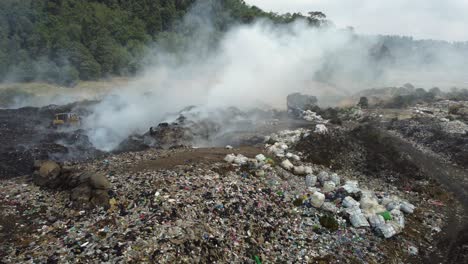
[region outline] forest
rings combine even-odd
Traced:
[[[95,80],[115,76],[132,76],[144,65],[144,56],[149,48],[155,44],[172,46],[196,29],[188,27],[181,20],[197,4],[199,9],[208,9],[215,31],[222,33],[233,25],[251,23],[258,18],[268,19],[275,23],[290,23],[302,18],[314,27],[326,22],[324,13],[311,11],[307,16],[299,13],[279,15],[275,13],[263,11],[257,7],[248,5],[242,0],[75,0],[1,0],[0,5],[0,82],[19,82],[42,81],[71,86],[79,80]]]

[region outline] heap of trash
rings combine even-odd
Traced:
[[[230,146],[216,150],[225,153],[219,160],[196,161],[192,158],[177,160],[179,154],[196,153],[194,149],[151,149],[143,152],[123,153],[85,163],[44,167],[45,163],[38,167],[37,180],[31,181],[28,177],[5,180],[0,187],[0,229],[3,242],[0,246],[0,261],[5,263],[86,262],[201,263],[274,263],[283,261],[312,263],[317,261],[336,262],[385,263],[391,261],[395,244],[412,249],[404,254],[417,254],[422,242],[417,243],[405,236],[408,216],[413,212],[418,213],[414,203],[402,198],[403,193],[394,189],[374,191],[374,185],[354,179],[345,173],[331,171],[327,168],[303,161],[303,153],[294,151],[294,145],[314,130],[299,129],[279,132],[269,136],[264,148],[250,147],[249,152]],[[73,194],[81,194],[92,206],[78,206]],[[106,203],[93,203],[95,192],[106,193]],[[428,228],[437,224],[437,212],[427,211],[433,222],[427,221]],[[85,172],[102,176],[82,177],[83,181],[75,185]],[[44,185],[38,180],[51,178]],[[169,159],[168,165],[160,164],[165,159]],[[171,157],[179,163],[172,164]],[[98,177],[103,185],[95,182]],[[150,167],[152,161],[158,166]],[[74,182],[71,187],[65,182]]]
[[[306,188],[302,194],[295,197],[295,206],[307,208],[314,208],[333,215],[337,222],[348,223],[356,228],[371,228],[375,234],[390,238],[402,232],[405,226],[404,214],[412,214],[415,209],[414,205],[396,196],[361,188],[357,180],[347,180],[342,184],[343,179],[337,174],[325,170],[317,171],[312,165],[308,166],[301,162],[300,152],[296,154],[289,151],[289,145],[297,142],[303,137],[308,135],[309,131],[302,129],[292,131],[282,131],[266,138],[267,142],[277,141],[273,144],[266,144],[265,148],[273,157],[281,159],[280,167],[294,175],[303,179]],[[250,159],[240,154],[228,154],[224,160],[238,166],[245,166],[254,171],[253,175],[265,175],[265,171],[270,171],[275,163],[273,159],[267,158],[262,153]],[[314,133],[324,133],[319,130]]]

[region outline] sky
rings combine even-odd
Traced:
[[[411,36],[417,39],[432,39],[452,41],[468,41],[468,0],[245,0],[248,4],[257,6],[267,11],[271,11],[280,13],[291,12],[301,12],[305,14],[309,11],[323,11],[327,16],[339,28],[350,26],[354,27],[357,33],[368,34],[402,35]]]

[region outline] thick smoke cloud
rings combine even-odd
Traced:
[[[432,87],[439,76],[446,76],[446,66],[451,64],[458,81],[466,77],[458,66],[467,64],[465,58],[454,51],[447,52],[434,50],[430,59],[425,55],[402,47],[389,53],[383,45],[381,38],[357,36],[352,31],[333,28],[313,28],[300,21],[289,25],[274,25],[267,21],[260,20],[250,25],[238,25],[222,35],[216,32],[210,22],[209,14],[198,15],[196,8],[185,20],[186,26],[198,29],[193,36],[178,52],[169,52],[170,46],[159,45],[154,48],[154,56],[147,55],[152,64],[128,86],[114,91],[112,95],[107,97],[94,109],[94,113],[85,120],[91,141],[100,149],[111,150],[131,134],[145,132],[150,127],[164,121],[172,121],[176,112],[190,105],[199,106],[198,111],[204,111],[207,116],[216,109],[234,106],[244,110],[255,108],[271,108],[284,109],[286,95],[293,92],[302,92],[315,95],[323,100],[335,96],[349,95],[361,89],[383,86],[398,86],[408,81],[408,75],[416,81],[424,79]],[[405,57],[405,60],[395,62],[395,56]],[[405,77],[401,79],[401,73],[406,73]]]

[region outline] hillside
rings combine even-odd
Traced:
[[[288,23],[300,18],[306,19],[313,25],[319,24],[319,19],[326,17],[320,12],[311,12],[307,17],[300,14],[291,14],[281,15],[265,12],[254,6],[250,6],[241,0],[224,0],[220,1],[208,0],[76,0],[2,0],[0,4],[0,81],[46,81],[69,85],[78,80],[95,80],[106,77],[133,75],[144,63],[143,58],[149,47],[155,44],[174,47],[193,32],[197,30],[196,26],[190,27],[183,23],[183,17],[190,11],[209,14],[215,31],[223,32],[232,25],[242,23],[250,23],[256,18],[265,17],[277,23]]]

